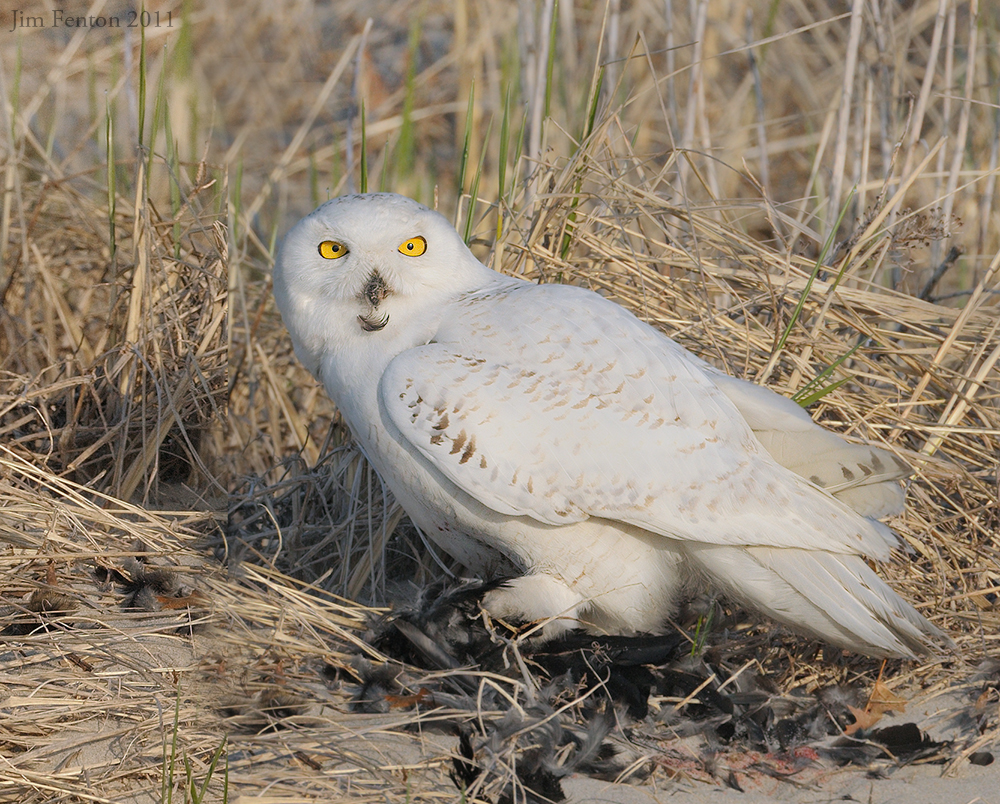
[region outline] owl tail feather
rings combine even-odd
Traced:
[[[714,585],[721,585],[735,597],[795,630],[840,647],[872,656],[912,658],[936,652],[951,641],[875,574],[861,556],[790,548],[732,547],[707,545],[693,546],[688,553],[691,559]]]

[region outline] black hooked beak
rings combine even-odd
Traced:
[[[371,310],[365,315],[359,315],[358,318],[364,330],[369,332],[382,330],[390,320],[388,314],[379,317],[375,315],[380,304],[391,292],[391,288],[377,271],[373,271],[365,286],[359,294],[359,299],[366,302],[371,306]]]
[[[391,290],[388,284],[381,276],[378,271],[373,271],[360,295],[362,299],[368,302],[372,308],[377,308],[382,301],[390,294]]]

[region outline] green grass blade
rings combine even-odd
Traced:
[[[309,157],[309,175],[310,199],[312,208],[319,207],[319,182],[317,165],[314,151],[310,148]]]
[[[771,0],[768,8],[768,12],[761,37],[762,40],[770,39],[774,32],[777,18],[782,0]],[[760,48],[759,61],[759,65],[762,66],[769,48],[770,48],[770,43],[764,45]]]
[[[807,398],[811,392],[829,378],[836,369],[848,359],[855,354],[865,341],[862,339],[847,352],[839,357],[830,365],[793,395],[792,399],[804,407],[813,402],[806,403],[802,401]]]
[[[271,224],[271,229],[268,240],[268,255],[275,256],[278,237],[279,225],[280,221],[284,219],[284,204],[281,204],[277,214],[275,215]]]
[[[344,172],[350,172],[350,156],[345,151],[343,161],[337,157],[339,155],[335,153],[330,160],[330,168],[328,181],[328,185],[326,189],[326,200],[329,200],[330,194],[339,185],[341,177]]]
[[[202,804],[210,782],[224,750],[226,749],[227,743],[227,739],[224,737],[221,743],[214,753],[209,763],[205,778],[199,790],[192,789],[192,804]],[[228,775],[228,768],[226,772]]]
[[[393,162],[392,155],[391,139],[387,136],[385,146],[383,151],[382,168],[379,183],[379,192],[388,192],[390,183],[390,166]],[[397,143],[396,155],[398,160],[399,149]]]
[[[484,166],[485,157],[487,149],[485,146],[481,150],[480,157],[477,168],[470,191],[470,198],[465,228],[464,237],[465,243],[468,244],[471,240],[473,223],[479,188]],[[492,115],[487,128],[486,135],[484,139],[484,143],[489,141],[493,120]]]
[[[548,35],[549,36],[548,49],[546,68],[546,82],[545,87],[543,119],[550,116],[552,90],[556,48],[556,43],[557,23],[559,11],[559,5],[558,0],[555,0],[552,13]]]
[[[193,42],[194,32],[194,24],[192,19],[194,7],[193,0],[184,0],[182,5],[180,30],[174,52],[174,62],[176,66],[176,75],[181,78],[186,79],[192,75],[194,58],[194,46]]]
[[[580,140],[581,149],[594,131],[601,93],[605,77],[605,68],[601,67],[594,82],[589,102],[586,126]],[[575,212],[580,200],[580,192],[582,188],[582,176],[575,182],[573,197],[570,203],[570,210],[567,215],[565,228],[560,250],[562,260],[567,257],[572,241],[572,235],[577,217]]]
[[[20,109],[20,95],[23,65],[22,46],[22,39],[18,35],[17,42],[12,89],[11,94],[11,102],[10,135],[12,149],[16,141],[16,122]]]
[[[111,261],[114,265],[116,254],[116,225],[115,221],[116,215],[116,171],[114,145],[114,131],[113,116],[110,102],[106,102],[106,122],[105,131],[107,166],[107,191],[109,230],[109,243]]]
[[[784,346],[791,332],[798,320],[815,280],[823,266],[825,260],[832,246],[841,223],[855,196],[857,188],[853,187],[840,211],[836,224],[832,228],[816,261],[806,285],[798,301],[790,319],[777,343],[775,351],[780,351]],[[845,264],[834,283],[834,288],[840,280],[846,268]]]
[[[498,189],[497,212],[496,241],[498,244],[502,236],[503,218],[503,213],[506,191],[506,171],[509,146],[510,126],[510,103],[511,89],[509,84],[505,92],[501,123],[498,165]]]
[[[696,657],[700,655],[704,652],[705,643],[713,625],[715,612],[715,607],[714,602],[705,615],[699,617],[695,629],[695,633],[690,652],[690,657]]]
[[[140,151],[144,141],[144,134],[146,103],[146,90],[147,68],[145,26],[140,25],[140,42],[138,88],[138,143]],[[141,15],[145,12],[144,2],[141,6]]]
[[[512,162],[513,168],[513,177],[518,176],[518,167],[520,164],[526,139],[527,123],[528,117],[525,104],[522,108],[522,113],[521,122],[516,140],[516,148]],[[511,190],[513,191],[514,182],[512,179]]]
[[[466,113],[464,139],[460,160],[457,182],[457,195],[459,199],[463,195],[470,151],[473,121],[473,116],[475,85],[473,78],[470,89]]]
[[[166,48],[164,49],[162,65],[157,85],[157,90],[154,102],[153,119],[150,133],[149,150],[147,158],[147,182],[151,182],[151,175],[155,146],[160,127],[163,123],[166,109],[166,92],[165,83],[168,70]]]
[[[362,99],[360,106],[361,149],[360,156],[360,192],[363,194],[368,192],[368,166],[367,162],[368,158],[367,149],[366,124],[365,105]]]
[[[171,803],[172,799],[174,780],[174,773],[177,757],[177,744],[179,728],[180,693],[178,688],[175,704],[175,708],[169,757],[164,743],[164,765],[161,783],[161,802]]]
[[[413,172],[415,160],[415,139],[413,115],[415,104],[417,68],[417,60],[421,31],[421,21],[419,17],[411,24],[408,46],[408,69],[406,75],[401,127],[397,144],[395,165],[397,177],[408,179]]]
[[[182,203],[180,182],[181,168],[178,145],[174,138],[169,107],[166,103],[164,109],[164,129],[167,151],[166,156],[169,173],[169,182],[171,213],[174,220],[173,233],[175,259],[180,259],[180,243],[181,228],[180,223],[177,219]]]
[[[812,393],[805,396],[800,396],[797,394],[793,398],[801,407],[806,408],[818,401],[830,393],[853,379],[853,377],[844,377]]]
[[[605,67],[601,66],[590,98],[586,127],[580,145],[592,134],[594,130],[599,103],[606,72]]]
[[[93,50],[88,50],[87,57],[87,66],[86,70],[89,119],[97,123],[99,116],[99,108],[97,84],[97,71],[95,63]],[[101,135],[100,126],[95,125],[94,132],[95,141],[99,144]],[[15,118],[12,114],[12,123]]]
[[[243,164],[242,154],[237,162],[234,180],[231,191],[231,196],[229,205],[231,210],[233,223],[231,235],[234,243],[239,241],[239,233],[240,217],[241,213]]]
[[[194,45],[193,0],[184,0],[181,15],[181,26],[174,54],[176,65],[175,76],[181,80],[186,89],[188,129],[186,133],[188,142],[188,153],[193,155],[198,153],[198,134],[200,123],[200,112],[197,93],[193,90],[201,85],[192,79],[194,68]]]

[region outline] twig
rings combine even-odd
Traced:
[[[952,246],[944,260],[935,268],[931,276],[918,293],[918,298],[925,300],[930,300],[935,287],[945,274],[962,254],[964,250],[957,246]]]

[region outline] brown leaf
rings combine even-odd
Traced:
[[[179,597],[172,597],[156,595],[156,599],[164,609],[181,609],[190,606],[204,605],[207,601],[207,597],[196,590],[185,596]]]
[[[848,709],[856,721],[845,728],[845,734],[852,735],[860,730],[870,728],[882,718],[882,712],[876,713],[870,712],[866,709],[862,710],[852,706],[848,705]]]
[[[896,695],[879,678],[875,683],[867,704],[865,708],[867,711],[881,715],[890,710],[900,712],[905,711],[906,699],[903,699]]]
[[[430,695],[430,691],[423,686],[416,694],[402,696],[390,695],[386,695],[385,697],[391,708],[409,708],[420,704]]]

